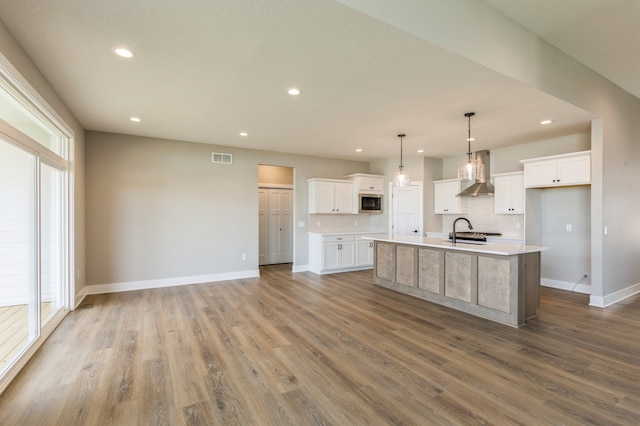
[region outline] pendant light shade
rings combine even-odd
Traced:
[[[468,118],[468,139],[467,137],[468,146],[467,159],[459,163],[458,168],[458,179],[463,182],[474,182],[477,180],[481,180],[484,172],[482,163],[479,160],[470,158],[472,155],[470,146],[471,138],[470,122],[475,113],[473,112],[468,112],[463,115]]]
[[[403,161],[403,138],[407,135],[403,134],[397,134],[400,139],[400,161],[399,170],[394,173],[393,179],[393,183],[395,187],[402,188],[408,187],[410,184],[410,177],[408,173],[404,170]]]

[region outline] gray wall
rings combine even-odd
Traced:
[[[294,265],[307,265],[307,227],[297,227],[299,221],[308,221],[308,187],[306,179],[312,177],[340,178],[351,173],[369,173],[369,163],[337,160],[151,138],[96,132],[86,132],[87,245],[88,285],[122,283],[147,280],[258,270],[258,164],[267,164],[293,167],[295,179]],[[233,164],[212,164],[211,155],[213,151],[233,154]],[[242,253],[247,254],[247,261],[242,261]]]
[[[74,142],[71,148],[70,159],[73,199],[73,227],[71,231],[73,235],[73,270],[70,275],[76,277],[76,270],[80,276],[75,278],[75,293],[79,293],[85,285],[85,239],[84,162],[84,130],[76,119],[21,47],[11,35],[0,20],[0,65],[10,71],[17,80],[27,88],[34,97],[49,106],[48,110],[68,125],[74,134]]]
[[[588,285],[591,272],[591,260],[590,247],[591,243],[590,214],[590,186],[575,186],[540,190],[532,189],[527,191],[540,191],[540,201],[538,205],[541,225],[540,230],[540,245],[553,248],[551,250],[543,252],[541,256],[542,262],[541,277],[575,284],[579,282]],[[571,231],[567,231],[566,225],[571,224]],[[589,275],[585,281],[584,274]]]

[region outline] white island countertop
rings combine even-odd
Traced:
[[[368,239],[387,242],[413,245],[454,250],[507,256],[544,251],[550,248],[546,247],[520,244],[490,243],[483,244],[458,242],[454,244],[451,241],[438,238],[434,238],[415,236],[394,236],[388,234],[381,236],[363,236],[362,239]]]

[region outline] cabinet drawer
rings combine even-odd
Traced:
[[[332,235],[330,236],[323,236],[322,242],[323,241],[324,243],[331,242],[353,242],[354,240],[354,235]]]

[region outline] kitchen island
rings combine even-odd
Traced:
[[[526,320],[537,316],[540,300],[540,252],[548,248],[543,247],[513,244],[488,243],[480,245],[458,242],[454,244],[446,240],[413,236],[380,236],[362,237],[374,240],[374,284],[471,314],[515,327],[522,327]]]

